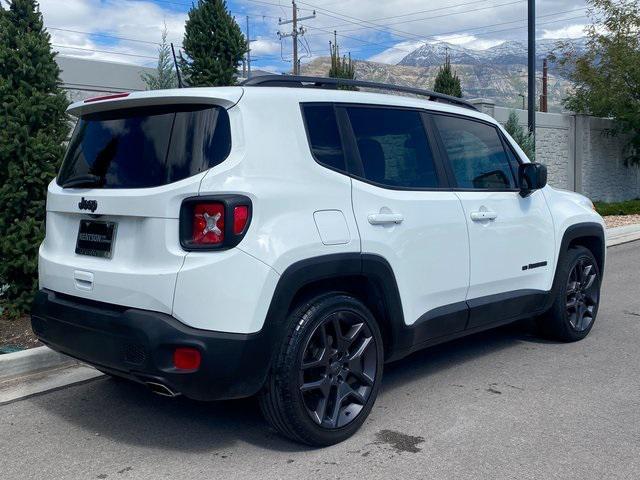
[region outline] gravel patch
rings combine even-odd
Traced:
[[[624,226],[635,224],[640,224],[640,214],[635,214],[633,215],[617,215],[605,216],[603,217],[606,224],[607,228],[619,227]]]
[[[5,353],[9,353],[12,351],[37,347],[42,345],[34,335],[31,329],[30,317],[26,316],[16,319],[9,320],[8,318],[0,316],[0,354]]]

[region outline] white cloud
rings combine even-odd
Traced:
[[[368,58],[369,61],[390,64],[396,64],[407,55],[425,43],[424,41],[405,41],[397,44],[392,47],[387,49]]]
[[[280,51],[280,43],[277,41],[262,37],[258,37],[256,40],[251,42],[251,51],[252,55],[267,55],[281,52]]]
[[[64,0],[40,0],[40,6],[46,25],[49,29],[55,49],[64,55],[138,64],[154,64],[162,31],[166,22],[168,33],[168,40],[180,44],[183,35],[186,13],[166,10],[151,2],[118,0]],[[143,41],[141,42],[105,37],[89,34],[103,34]],[[119,53],[104,53],[110,51]],[[77,47],[67,48],[61,46]]]
[[[586,25],[582,24],[578,24],[574,25],[571,25],[554,30],[544,30],[542,37],[544,39],[575,38],[579,38],[585,36],[585,31]]]
[[[479,38],[473,35],[466,34],[464,35],[453,35],[437,36],[436,40],[440,42],[446,42],[454,45],[458,45],[475,50],[485,50],[504,42],[502,39],[491,40]]]

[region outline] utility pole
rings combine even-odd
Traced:
[[[295,0],[292,0],[292,20],[283,20],[279,18],[278,24],[283,25],[291,23],[292,25],[292,29],[291,33],[276,32],[280,40],[291,36],[293,45],[293,75],[299,75],[300,71],[300,66],[298,56],[298,37],[304,35],[305,31],[304,27],[298,27],[298,22],[303,20],[312,19],[316,17],[315,9],[312,15],[298,18],[298,9]]]
[[[247,49],[247,79],[251,78],[251,47],[250,45],[253,40],[251,40],[249,26],[249,17],[247,14],[246,19],[246,27]]]
[[[540,112],[548,112],[548,66],[547,57],[543,61],[543,65],[542,88],[542,94],[540,97]]]
[[[528,125],[529,131],[535,138],[535,116],[536,82],[535,71],[536,63],[535,40],[535,0],[528,0]]]

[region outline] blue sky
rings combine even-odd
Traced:
[[[299,48],[303,62],[328,54],[328,44],[336,29],[342,52],[350,52],[354,58],[397,64],[405,55],[426,42],[445,41],[468,48],[485,49],[507,40],[523,40],[526,35],[526,0],[387,0],[310,0],[298,2],[300,17],[316,14],[315,18],[300,22],[306,31]],[[55,48],[62,54],[153,66],[163,25],[167,25],[170,40],[179,46],[184,32],[184,23],[191,4],[190,0],[41,0],[41,8]],[[234,0],[226,3],[244,31],[248,15],[252,40],[253,67],[278,72],[288,72],[291,68],[291,39],[278,40],[277,31],[290,31],[291,25],[278,26],[278,19],[290,19],[292,11],[290,0]],[[538,38],[562,38],[582,36],[587,19],[584,0],[537,0]]]

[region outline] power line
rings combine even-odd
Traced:
[[[366,29],[378,30],[385,33],[389,32],[393,33],[402,38],[410,39],[406,37],[419,38],[418,34],[395,29],[383,24],[378,24],[371,21],[365,20],[355,17],[319,7],[318,10],[320,14],[345,21],[348,24],[354,24]],[[405,23],[427,19],[446,17],[472,11],[476,11],[497,8],[503,6],[518,4],[523,2],[523,0],[513,0],[508,2],[479,8],[465,12],[454,12],[427,18],[409,20],[396,23]],[[313,7],[315,5],[300,1],[302,3]],[[337,28],[336,26],[328,28]]]
[[[154,45],[160,45],[160,43],[151,41],[144,40],[125,37],[114,35],[109,34],[88,32],[58,27],[53,27],[47,26],[46,29],[49,30],[61,31],[80,34],[109,38],[112,38],[127,41],[147,44]]]
[[[156,60],[158,58],[152,56],[144,55],[113,51],[104,50],[92,49],[81,47],[77,47],[66,45],[52,44],[53,47],[61,48],[65,48],[86,51],[98,53],[105,53],[117,55],[130,56],[134,57],[147,58]]]
[[[427,36],[421,37],[423,44],[429,39],[437,40],[438,36],[439,37],[460,33],[462,34],[450,38],[461,38],[467,35],[479,36],[490,35],[490,34],[516,30],[520,30],[522,26],[517,26],[504,29],[492,30],[484,32],[471,32],[467,29],[463,30],[456,30],[447,32],[443,32]],[[336,35],[346,38],[352,39],[357,41],[375,46],[382,46],[387,47],[396,44],[396,42],[390,41],[381,43],[379,42],[372,42],[360,39],[356,37],[345,35],[339,33]],[[544,25],[581,18],[584,16],[577,16],[538,23],[538,25]],[[386,50],[397,50],[410,52],[420,47],[413,46],[408,48],[404,47],[390,47]],[[487,28],[509,23],[522,22],[526,20],[522,19],[509,22],[503,22],[475,28]],[[320,30],[332,34],[334,33],[321,27],[307,27],[316,30]],[[568,12],[558,12],[554,14],[548,14],[537,17],[540,18]],[[363,49],[356,48],[349,50],[356,51]]]

